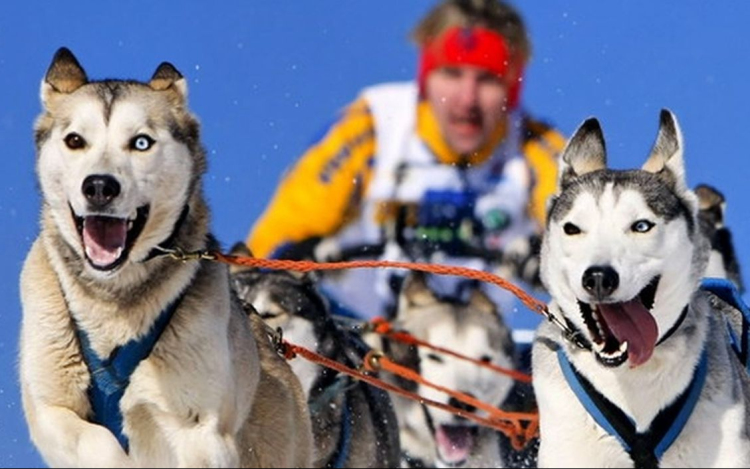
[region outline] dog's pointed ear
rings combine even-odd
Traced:
[[[229,251],[229,255],[240,257],[254,257],[248,246],[244,242],[238,241],[233,245]],[[252,270],[258,270],[254,267],[240,265],[230,264],[230,273],[234,273],[247,271]]]
[[[683,142],[681,130],[674,114],[666,109],[662,109],[660,116],[660,122],[658,134],[650,155],[648,159],[642,167],[643,170],[657,174],[664,180],[676,191],[681,193],[688,190],[686,183],[683,155]]]
[[[468,306],[484,314],[495,316],[498,315],[497,306],[487,294],[480,288],[476,287],[470,291]]]
[[[590,172],[606,168],[606,148],[601,127],[596,118],[589,118],[582,123],[567,143],[561,154],[558,182],[558,189],[562,189],[574,178]]]
[[[87,75],[76,58],[69,49],[65,47],[61,47],[56,52],[44,78],[41,85],[41,98],[46,107],[51,97],[56,93],[68,94],[73,92],[88,82]]]
[[[718,189],[711,185],[704,183],[696,185],[694,190],[698,196],[700,201],[700,209],[707,209],[724,206],[726,202],[725,196]]]
[[[424,306],[432,304],[438,301],[438,299],[427,283],[426,275],[423,272],[415,271],[407,275],[401,287],[399,298],[399,315],[404,311],[410,311],[412,306]]]
[[[188,89],[187,88],[187,82],[181,73],[169,62],[162,62],[157,68],[152,77],[149,83],[150,87],[157,91],[163,91],[171,88],[178,92],[183,99],[183,100],[187,100]]]
[[[699,206],[699,212],[704,219],[710,223],[711,227],[716,228],[723,228],[726,208],[726,201],[724,196],[719,190],[712,186],[707,184],[699,184],[693,189],[698,198]]]

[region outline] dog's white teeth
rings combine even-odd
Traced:
[[[628,348],[628,342],[624,340],[619,346],[617,350],[610,352],[604,351],[605,343],[595,343],[593,344],[595,352],[604,358],[609,359],[616,359],[620,357],[627,352]]]
[[[108,255],[105,260],[101,254],[97,255],[97,251],[91,247],[87,245],[85,248],[85,252],[88,258],[94,260],[100,260],[99,264],[104,265],[113,262],[120,258],[124,250],[124,247],[119,247]]]
[[[598,320],[595,320],[596,325],[597,327],[598,333],[600,337],[604,337],[605,336],[605,332],[601,324]]]
[[[127,230],[130,231],[133,227],[134,223],[132,219],[129,219],[127,225]]]

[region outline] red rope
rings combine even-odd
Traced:
[[[427,405],[447,411],[501,432],[507,436],[516,450],[521,450],[532,439],[538,435],[538,413],[507,412],[486,403],[464,393],[451,390],[428,381],[412,370],[397,364],[385,357],[369,352],[364,361],[365,370],[375,372],[381,369],[413,381],[419,382],[446,393],[463,402],[483,410],[489,414],[489,418],[482,417],[471,412],[423,397],[415,393],[403,389],[323,356],[303,347],[286,342],[282,340],[278,347],[281,354],[289,360],[299,355],[309,360],[366,382],[380,388],[403,396]],[[527,422],[526,426],[521,422]]]
[[[460,276],[493,284],[509,291],[522,301],[532,311],[542,314],[547,315],[547,308],[546,304],[534,298],[512,283],[492,273],[460,266],[452,266],[437,264],[421,263],[381,260],[368,260],[337,262],[319,262],[253,258],[254,257],[228,255],[217,252],[210,253],[215,260],[229,264],[260,268],[266,268],[306,272],[322,270],[337,270],[353,268],[400,268],[442,275]]]
[[[382,369],[410,380],[419,382],[446,393],[463,402],[483,410],[489,414],[491,418],[484,418],[477,415],[415,394],[329,359],[302,347],[282,341],[279,347],[285,358],[290,359],[298,354],[308,359],[381,388],[461,416],[502,432],[509,437],[514,448],[519,451],[533,438],[538,435],[538,413],[506,412],[463,393],[451,390],[425,380],[415,371],[397,364],[386,357],[375,358],[371,351],[365,359],[365,367],[371,371]],[[337,270],[353,268],[401,268],[441,275],[460,276],[494,284],[511,292],[531,310],[544,315],[548,315],[546,304],[536,299],[505,279],[491,273],[459,266],[380,260],[367,260],[340,262],[322,262],[263,259],[244,256],[227,255],[219,252],[211,252],[205,257],[224,263],[251,267],[306,272],[322,270]],[[519,373],[518,380],[529,382],[531,378]],[[457,354],[444,348],[445,353]],[[520,422],[527,422],[526,427]],[[436,347],[423,343],[427,346]]]
[[[519,371],[506,368],[484,361],[467,356],[450,349],[434,345],[416,337],[405,331],[400,331],[394,330],[391,323],[381,318],[372,320],[375,332],[406,344],[422,346],[459,358],[508,376],[518,381],[529,383],[532,381],[532,377],[525,373]]]

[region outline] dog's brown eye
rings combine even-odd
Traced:
[[[273,319],[279,316],[279,314],[274,312],[266,311],[262,311],[264,312],[259,312],[260,317],[265,320],[269,319]]]
[[[427,358],[438,363],[443,363],[443,358],[439,355],[433,353],[429,353],[427,356]]]
[[[130,149],[143,152],[148,150],[152,147],[156,140],[145,134],[139,134],[132,138],[130,144]]]
[[[569,235],[573,235],[580,234],[581,232],[580,228],[575,225],[575,224],[569,222],[564,224],[563,229],[565,234]]]
[[[479,359],[480,362],[485,363],[491,363],[492,359],[492,357],[488,355],[482,355]]]
[[[631,225],[631,231],[639,233],[645,233],[651,230],[656,224],[648,220],[643,219],[635,222]]]
[[[78,134],[73,132],[65,136],[64,141],[67,147],[72,150],[76,150],[84,148],[87,142]]]

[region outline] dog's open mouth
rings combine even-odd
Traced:
[[[658,336],[658,328],[655,320],[650,311],[653,306],[655,295],[659,280],[658,275],[634,298],[626,302],[616,303],[603,303],[590,305],[579,301],[579,307],[583,318],[593,341],[593,349],[599,361],[604,365],[610,367],[618,366],[629,360],[631,366],[635,367],[647,361],[652,355]]]
[[[473,425],[438,425],[435,431],[435,435],[438,452],[438,456],[443,463],[451,467],[459,466],[466,462],[473,448],[477,431],[477,427]]]
[[[145,205],[137,209],[134,217],[126,218],[121,218],[99,215],[78,216],[71,208],[78,232],[82,240],[86,257],[91,266],[98,270],[109,271],[117,267],[125,261],[131,248],[143,229],[148,218],[149,206]]]

